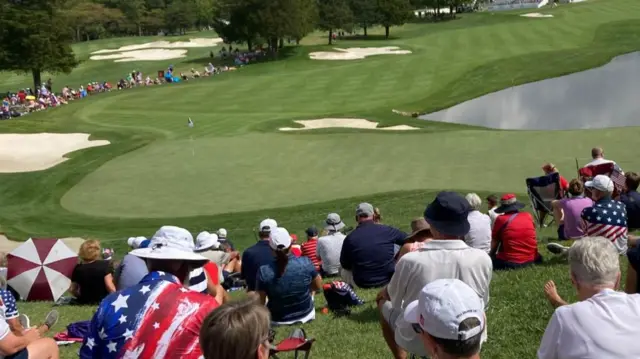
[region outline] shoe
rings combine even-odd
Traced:
[[[57,310],[51,310],[47,315],[45,319],[44,324],[45,325],[50,329],[57,323],[59,318],[59,314]]]
[[[557,243],[549,243],[548,245],[547,243],[547,248],[549,251],[550,252],[557,255],[564,254],[568,252],[569,248],[561,245]]]
[[[24,314],[20,314],[18,317],[18,320],[24,329],[29,329],[30,327],[30,320],[28,316]]]

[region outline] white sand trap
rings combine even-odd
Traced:
[[[528,13],[526,14],[519,15],[523,17],[534,18],[551,18],[554,16],[550,14],[534,13]]]
[[[400,50],[399,47],[394,46],[390,47],[379,47],[357,48],[349,48],[345,49],[341,48],[333,48],[338,52],[313,52],[309,54],[310,58],[314,60],[354,60],[363,59],[369,56],[384,55],[400,55],[411,54],[412,52],[408,50]]]
[[[188,41],[179,41],[175,42],[163,41],[158,41],[141,44],[123,46],[117,49],[103,49],[92,52],[91,55],[118,52],[122,52],[155,48],[176,49],[187,48],[210,47],[216,46],[223,41],[221,38],[195,38]]]
[[[89,134],[78,133],[66,134],[40,133],[36,134],[0,134],[0,173],[15,173],[37,171],[48,169],[67,160],[63,156],[68,153],[87,148],[107,145],[111,142],[104,140],[99,140],[89,141]]]
[[[24,243],[25,242],[9,240],[5,235],[0,233],[0,252],[6,253],[10,252]],[[67,246],[75,252],[79,252],[79,248],[84,241],[84,238],[71,237],[67,238],[60,238]]]
[[[172,59],[186,57],[187,50],[183,49],[148,49],[144,50],[128,51],[105,55],[94,55],[89,58],[92,60],[115,60],[115,62],[149,61],[156,61]]]
[[[378,128],[378,123],[364,119],[344,118],[325,118],[323,119],[293,121],[305,127],[299,128],[284,127],[279,129],[281,131],[295,131],[308,130],[332,128],[351,128],[360,129],[383,130],[401,131],[412,130],[417,130],[418,128],[406,125],[400,125],[382,128]]]

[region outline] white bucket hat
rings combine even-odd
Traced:
[[[196,241],[196,245],[194,250],[197,252],[204,251],[210,249],[218,249],[220,245],[217,235],[204,231],[197,235]]]
[[[193,238],[190,232],[183,228],[172,226],[163,226],[156,232],[150,240],[150,244],[148,248],[135,249],[129,254],[146,259],[169,260],[180,260],[197,262],[201,265],[207,264],[208,259],[198,254],[194,253],[194,243]]]

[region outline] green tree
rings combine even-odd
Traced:
[[[378,23],[377,8],[377,4],[376,0],[350,0],[349,5],[351,9],[354,16],[354,22],[362,28],[364,32],[364,36],[367,36],[367,32],[368,28]]]
[[[141,25],[145,33],[154,35],[158,33],[165,28],[165,12],[162,8],[157,8],[149,11],[145,13],[141,19]]]
[[[165,24],[168,30],[173,33],[177,31],[182,35],[186,30],[186,29],[194,25],[196,21],[195,6],[193,0],[172,0],[171,4],[169,4],[165,12]]]
[[[143,35],[142,22],[144,16],[147,10],[146,4],[144,0],[124,0],[119,3],[119,8],[123,13],[131,24],[135,25],[137,32],[138,37]]]
[[[0,23],[2,27],[0,34],[0,44],[2,44],[0,52],[0,68],[12,71],[32,74],[35,89],[39,88],[42,81],[42,72],[63,72],[68,73],[78,64],[70,45],[73,39],[73,31],[68,25],[68,19],[63,12],[64,5],[62,0],[29,0],[27,1],[0,1]]]
[[[347,0],[318,0],[319,28],[329,32],[329,44],[332,44],[334,30],[347,28],[353,26],[353,14],[348,4]]]
[[[385,28],[385,37],[388,38],[390,33],[390,27],[402,25],[413,16],[411,4],[409,0],[377,0],[377,12],[379,21]]]
[[[195,0],[196,21],[197,25],[201,28],[206,26],[210,26],[215,18],[216,10],[217,12],[218,2],[215,0]]]

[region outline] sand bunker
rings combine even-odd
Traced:
[[[391,127],[378,128],[378,123],[364,119],[344,118],[325,118],[323,119],[293,121],[305,127],[299,128],[284,127],[279,129],[281,131],[295,131],[319,129],[332,128],[353,128],[360,129],[383,130],[401,131],[412,130],[417,130],[418,128],[412,126],[404,125],[391,126]]]
[[[0,233],[0,252],[8,253],[24,243],[25,242],[9,240],[5,235]],[[84,240],[83,238],[73,237],[67,238],[60,238],[67,246],[75,252],[79,252],[79,249]]]
[[[353,48],[349,48],[345,49],[341,48],[333,48],[338,52],[313,52],[309,54],[310,58],[314,60],[354,60],[363,59],[369,56],[384,55],[400,55],[411,54],[412,52],[408,50],[400,50],[399,47],[394,46],[390,47],[385,47]]]
[[[123,46],[117,49],[104,49],[92,52],[91,55],[118,52],[123,52],[137,50],[157,48],[172,49],[207,47],[213,47],[224,41],[220,38],[195,38],[188,41],[179,41],[175,42],[163,41],[157,41],[148,43],[132,45]]]
[[[554,16],[550,14],[532,13],[528,13],[526,14],[519,15],[523,17],[536,18],[551,18]]]
[[[0,173],[12,173],[27,172],[45,170],[65,161],[64,155],[78,150],[92,147],[108,145],[111,142],[104,140],[89,141],[89,134],[77,133],[67,134],[39,133],[37,134],[0,134]]]
[[[183,49],[149,49],[145,50],[137,50],[105,55],[94,55],[89,58],[92,60],[115,60],[115,62],[149,61],[155,61],[172,59],[186,57],[187,50]]]

